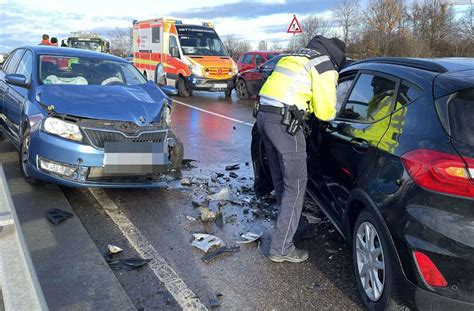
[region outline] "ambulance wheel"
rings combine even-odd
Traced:
[[[232,89],[230,89],[228,88],[225,92],[225,96],[227,97],[231,97]]]
[[[184,97],[188,97],[191,95],[191,91],[187,88],[185,80],[182,77],[178,79],[177,86],[179,96]]]

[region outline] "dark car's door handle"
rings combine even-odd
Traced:
[[[358,152],[365,152],[367,151],[369,146],[368,147],[368,142],[362,139],[358,139],[356,138],[351,140],[351,144],[354,150],[355,150]]]

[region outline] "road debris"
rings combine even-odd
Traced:
[[[235,165],[230,165],[225,167],[226,172],[227,171],[238,170],[240,169],[240,164],[233,164]]]
[[[327,252],[331,254],[336,254],[339,252],[336,250],[330,249],[326,249]]]
[[[131,258],[128,259],[114,260],[107,261],[109,265],[112,270],[118,270],[131,271],[139,268],[147,264],[151,261],[151,259]]]
[[[113,245],[110,245],[110,243],[107,247],[109,255],[110,254],[116,254],[123,251],[123,249],[117,246]]]
[[[209,208],[209,207],[202,206],[200,207],[199,208],[200,212],[200,216],[201,220],[205,222],[212,221],[216,218],[216,213]]]
[[[220,307],[221,306],[221,302],[223,295],[222,293],[217,293],[215,296],[215,298],[210,298],[210,305],[211,309]]]
[[[57,225],[63,221],[64,221],[69,218],[73,217],[73,214],[66,211],[54,208],[47,211],[47,216],[49,220],[52,224]]]
[[[236,243],[241,244],[245,244],[250,243],[256,241],[260,239],[263,233],[262,231],[260,234],[259,234],[251,232],[248,232],[241,235],[241,237],[245,240],[241,241],[237,241]]]
[[[322,219],[311,214],[313,213],[304,212],[302,214],[307,220],[309,225],[310,224],[317,224],[321,223]]]
[[[205,255],[201,258],[202,261],[208,263],[218,257],[226,253],[234,253],[239,251],[241,247],[237,246],[225,246],[216,250]]]
[[[192,203],[193,206],[197,208],[198,207],[205,206],[203,207],[208,207],[209,205],[209,201],[207,200],[193,200]]]
[[[224,176],[224,174],[222,173],[216,173],[216,177],[219,178],[225,177]]]
[[[193,234],[194,238],[195,238],[192,243],[192,247],[193,246],[207,253],[209,249],[215,246],[222,247],[225,245],[223,241],[219,238],[215,236],[207,234]]]
[[[186,216],[186,217],[189,221],[193,222],[197,220],[197,218],[189,215]]]
[[[225,201],[229,200],[232,192],[230,188],[226,187],[224,188],[223,188],[218,192],[208,197],[209,200],[218,201]]]
[[[193,168],[197,168],[197,166],[196,166],[191,163],[196,162],[196,160],[190,159],[183,159],[182,162],[182,168],[192,169]]]
[[[234,178],[238,178],[239,176],[234,172],[230,172],[229,175],[229,177]]]
[[[191,184],[191,183],[190,179],[186,178],[182,178],[181,181],[181,185],[184,186],[190,186]]]

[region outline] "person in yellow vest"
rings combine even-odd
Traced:
[[[268,156],[270,169],[277,199],[280,209],[275,228],[272,234],[272,240],[268,258],[276,263],[285,261],[298,263],[307,260],[309,256],[306,250],[296,249],[293,243],[293,239],[299,224],[304,200],[307,180],[306,153],[306,142],[302,128],[306,114],[311,113],[321,120],[328,121],[334,118],[336,113],[336,90],[338,78],[338,71],[345,64],[345,44],[340,40],[335,38],[329,39],[322,36],[316,36],[309,43],[306,48],[294,51],[280,59],[274,70],[261,89],[259,103],[256,104],[256,125],[262,137]]]

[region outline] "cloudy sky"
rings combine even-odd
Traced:
[[[65,38],[73,31],[85,30],[101,33],[106,35],[116,28],[125,28],[131,26],[133,19],[139,20],[165,16],[179,18],[185,22],[194,23],[199,23],[204,20],[211,20],[215,22],[217,32],[222,36],[233,34],[251,41],[254,46],[262,39],[272,42],[278,41],[286,42],[291,35],[285,33],[294,13],[300,20],[306,16],[316,14],[329,17],[336,0],[181,0],[177,1],[169,0],[78,0],[74,1],[66,0],[0,0],[0,52],[5,52],[22,45],[39,43],[42,34],[46,33],[59,38]]]

